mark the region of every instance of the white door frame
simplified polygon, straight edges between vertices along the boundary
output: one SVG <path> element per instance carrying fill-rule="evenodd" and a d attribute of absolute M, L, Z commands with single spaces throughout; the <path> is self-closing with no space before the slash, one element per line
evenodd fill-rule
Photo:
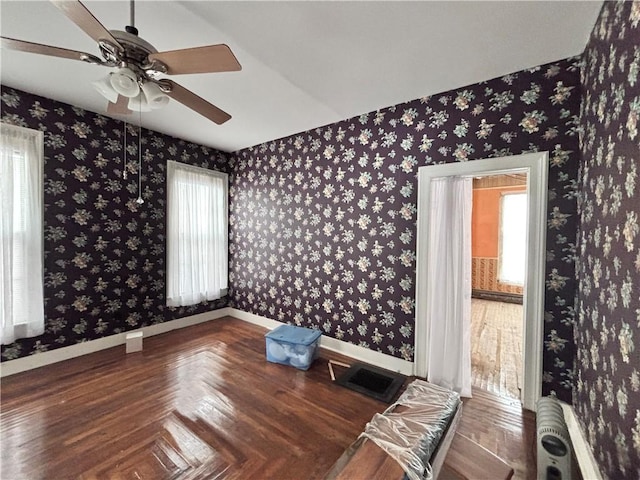
<path fill-rule="evenodd" d="M 415 358 L 414 363 L 414 375 L 426 378 L 428 334 L 426 318 L 426 307 L 430 301 L 428 279 L 429 266 L 428 262 L 427 241 L 429 234 L 428 214 L 430 210 L 431 180 L 434 178 L 452 176 L 480 176 L 499 175 L 516 171 L 527 173 L 528 211 L 526 279 L 523 302 L 524 311 L 523 348 L 523 387 L 521 400 L 524 408 L 535 411 L 536 403 L 542 393 L 542 346 L 543 336 L 545 267 L 548 161 L 548 152 L 538 152 L 513 156 L 420 167 L 418 171 L 417 261 L 416 280 Z"/>

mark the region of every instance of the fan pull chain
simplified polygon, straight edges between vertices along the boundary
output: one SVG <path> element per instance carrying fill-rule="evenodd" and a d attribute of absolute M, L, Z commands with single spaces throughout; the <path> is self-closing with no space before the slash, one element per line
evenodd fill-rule
<path fill-rule="evenodd" d="M 139 110 L 139 128 L 138 145 L 139 167 L 138 172 L 139 176 L 138 181 L 138 186 L 139 194 L 136 202 L 140 205 L 144 203 L 142 196 L 141 184 L 142 180 L 142 163 L 141 140 L 142 133 L 141 116 L 141 104 Z"/>
<path fill-rule="evenodd" d="M 126 121 L 123 121 L 124 129 L 123 127 L 124 133 L 124 140 L 123 145 L 124 149 L 123 172 L 122 176 L 125 181 L 127 178 L 127 126 Z"/>

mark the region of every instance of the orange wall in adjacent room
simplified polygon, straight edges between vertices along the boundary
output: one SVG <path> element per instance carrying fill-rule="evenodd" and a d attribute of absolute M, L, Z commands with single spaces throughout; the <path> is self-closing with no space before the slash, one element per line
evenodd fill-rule
<path fill-rule="evenodd" d="M 521 186 L 513 187 L 487 188 L 473 189 L 472 229 L 472 257 L 498 258 L 499 229 L 499 211 L 501 194 L 505 192 L 510 192 L 525 191 L 527 187 Z"/>

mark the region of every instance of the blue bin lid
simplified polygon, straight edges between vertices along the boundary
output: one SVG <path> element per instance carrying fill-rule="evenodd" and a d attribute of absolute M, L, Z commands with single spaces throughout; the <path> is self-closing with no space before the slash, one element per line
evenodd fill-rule
<path fill-rule="evenodd" d="M 272 340 L 283 341 L 296 344 L 308 346 L 317 340 L 321 335 L 321 331 L 290 325 L 282 325 L 264 335 Z"/>

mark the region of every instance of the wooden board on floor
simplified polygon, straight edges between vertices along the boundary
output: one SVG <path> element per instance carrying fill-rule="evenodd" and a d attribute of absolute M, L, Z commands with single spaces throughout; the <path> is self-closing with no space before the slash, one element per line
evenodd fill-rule
<path fill-rule="evenodd" d="M 447 468 L 463 479 L 468 480 L 472 480 L 484 478 L 495 480 L 510 480 L 514 474 L 514 470 L 506 463 L 501 459 L 462 434 L 456 433 L 453 438 L 452 449 L 447 459 Z"/>

